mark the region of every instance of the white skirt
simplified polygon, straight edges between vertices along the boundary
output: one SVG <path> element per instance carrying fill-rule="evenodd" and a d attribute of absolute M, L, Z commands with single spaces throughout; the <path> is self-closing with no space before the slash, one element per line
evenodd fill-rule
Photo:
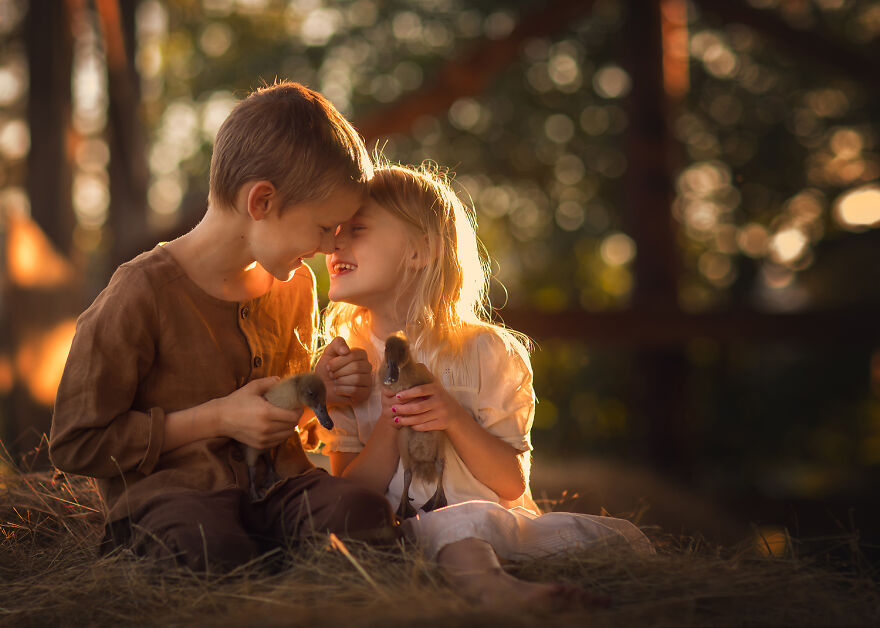
<path fill-rule="evenodd" d="M 416 517 L 404 521 L 402 528 L 408 540 L 415 541 L 422 546 L 429 558 L 433 560 L 445 545 L 468 538 L 483 539 L 492 546 L 499 557 L 509 560 L 518 560 L 543 557 L 568 551 L 598 547 L 627 546 L 639 553 L 652 554 L 656 551 L 645 535 L 631 522 L 616 518 L 575 513 L 553 512 L 539 515 L 523 507 L 505 508 L 497 503 L 486 501 L 466 501 L 426 513 L 419 511 Z"/>

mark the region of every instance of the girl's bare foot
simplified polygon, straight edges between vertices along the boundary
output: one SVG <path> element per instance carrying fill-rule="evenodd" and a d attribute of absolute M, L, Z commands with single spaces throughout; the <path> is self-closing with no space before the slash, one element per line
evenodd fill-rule
<path fill-rule="evenodd" d="M 483 540 L 472 538 L 446 545 L 438 556 L 438 563 L 452 586 L 466 598 L 476 603 L 497 608 L 537 611 L 570 610 L 591 607 L 608 607 L 611 599 L 606 596 L 595 595 L 582 588 L 573 585 L 524 581 L 514 577 L 503 570 L 492 547 Z"/>

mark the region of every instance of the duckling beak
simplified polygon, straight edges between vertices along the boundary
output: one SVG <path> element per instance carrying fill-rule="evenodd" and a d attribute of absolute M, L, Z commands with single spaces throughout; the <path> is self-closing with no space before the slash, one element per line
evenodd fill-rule
<path fill-rule="evenodd" d="M 325 404 L 321 403 L 318 403 L 313 406 L 310 406 L 322 427 L 326 429 L 333 429 L 334 424 L 329 414 Z"/>
<path fill-rule="evenodd" d="M 386 371 L 385 376 L 383 382 L 386 385 L 390 385 L 397 382 L 399 378 L 399 369 L 398 364 L 394 361 L 387 361 Z"/>

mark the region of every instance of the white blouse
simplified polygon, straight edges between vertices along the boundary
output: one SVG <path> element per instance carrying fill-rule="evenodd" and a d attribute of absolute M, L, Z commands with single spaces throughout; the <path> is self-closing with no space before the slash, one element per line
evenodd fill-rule
<path fill-rule="evenodd" d="M 503 500 L 492 490 L 475 478 L 447 440 L 446 462 L 443 480 L 446 497 L 449 504 L 472 500 L 485 500 L 499 503 L 508 508 L 520 506 L 539 512 L 531 496 L 529 487 L 531 441 L 529 434 L 534 418 L 535 399 L 530 369 L 518 354 L 508 348 L 496 334 L 488 331 L 478 333 L 465 347 L 464 370 L 446 366 L 441 373 L 434 373 L 446 389 L 473 417 L 487 431 L 522 452 L 518 457 L 526 483 L 526 493 L 515 501 Z M 325 444 L 323 452 L 358 452 L 363 449 L 381 412 L 381 380 L 378 364 L 373 364 L 374 384 L 370 398 L 361 404 L 334 407 L 330 411 L 334 424 L 333 431 L 320 430 L 321 439 Z M 431 498 L 436 488 L 414 478 L 409 489 L 413 507 L 417 509 Z M 385 496 L 395 509 L 399 503 L 403 489 L 403 465 L 399 461 Z M 371 334 L 372 353 L 380 363 L 384 356 L 384 341 Z M 417 361 L 425 361 L 422 356 L 415 355 Z"/>

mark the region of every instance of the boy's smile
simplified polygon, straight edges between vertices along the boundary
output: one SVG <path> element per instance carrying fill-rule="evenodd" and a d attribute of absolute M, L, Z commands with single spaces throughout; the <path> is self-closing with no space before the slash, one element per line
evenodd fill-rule
<path fill-rule="evenodd" d="M 280 281 L 287 281 L 303 263 L 304 259 L 313 257 L 317 252 L 330 253 L 334 250 L 334 238 L 338 225 L 350 219 L 363 202 L 363 193 L 360 189 L 340 188 L 333 191 L 324 199 L 297 204 L 289 207 L 280 215 L 269 214 L 263 225 L 258 226 L 259 236 L 252 241 L 255 257 L 262 267 Z"/>

